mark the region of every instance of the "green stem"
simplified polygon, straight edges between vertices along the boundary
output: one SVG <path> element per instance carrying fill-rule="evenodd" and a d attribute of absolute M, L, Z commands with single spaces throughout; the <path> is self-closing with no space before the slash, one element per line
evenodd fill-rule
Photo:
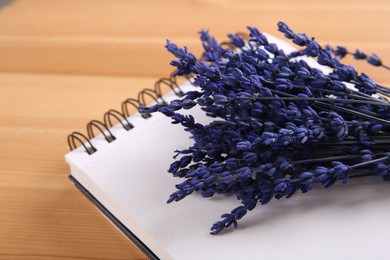
<path fill-rule="evenodd" d="M 386 157 L 383 157 L 376 159 L 364 162 L 357 164 L 351 166 L 352 169 L 368 165 L 374 163 L 385 161 L 390 159 L 389 156 L 384 156 Z"/>
<path fill-rule="evenodd" d="M 361 158 L 361 155 L 344 155 L 342 156 L 337 156 L 321 158 L 309 159 L 297 161 L 291 162 L 295 165 L 299 164 L 316 163 L 330 161 L 341 160 L 350 159 L 354 159 Z"/>
<path fill-rule="evenodd" d="M 299 97 L 257 97 L 257 96 L 253 98 L 256 100 L 278 100 L 297 101 L 317 101 L 336 102 L 344 102 L 351 103 L 366 104 L 390 107 L 390 103 L 384 103 L 372 101 L 364 100 L 341 99 L 325 98 L 315 98 L 307 97 L 308 98 Z"/>

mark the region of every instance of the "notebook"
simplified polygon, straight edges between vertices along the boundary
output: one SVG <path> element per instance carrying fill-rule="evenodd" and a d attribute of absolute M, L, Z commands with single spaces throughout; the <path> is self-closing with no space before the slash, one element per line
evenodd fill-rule
<path fill-rule="evenodd" d="M 179 202 L 167 204 L 167 199 L 181 180 L 170 175 L 167 170 L 172 161 L 175 150 L 189 147 L 193 142 L 181 126 L 171 124 L 169 118 L 157 113 L 146 119 L 137 113 L 128 117 L 104 132 L 89 141 L 81 139 L 81 135 L 74 135 L 85 144 L 64 155 L 70 167 L 70 179 L 97 207 L 112 223 L 151 259 L 316 259 L 390 259 L 390 249 L 388 243 L 390 236 L 390 193 L 389 184 L 378 178 L 369 178 L 353 179 L 346 185 L 337 184 L 328 189 L 318 187 L 306 194 L 299 193 L 288 199 L 274 200 L 263 206 L 258 206 L 241 220 L 237 229 L 229 229 L 215 236 L 209 234 L 211 225 L 220 219 L 220 215 L 228 212 L 240 204 L 233 196 L 221 195 L 206 199 L 195 193 Z M 189 110 L 194 117 L 204 122 L 210 121 L 199 108 L 195 107 Z M 275 42 L 287 51 L 294 50 L 291 46 L 267 34 L 270 41 Z M 162 97 L 167 102 L 176 98 L 176 91 L 172 91 Z M 181 91 L 192 91 L 195 87 L 188 82 L 180 86 Z M 110 136 L 115 136 L 115 140 L 111 141 Z"/>

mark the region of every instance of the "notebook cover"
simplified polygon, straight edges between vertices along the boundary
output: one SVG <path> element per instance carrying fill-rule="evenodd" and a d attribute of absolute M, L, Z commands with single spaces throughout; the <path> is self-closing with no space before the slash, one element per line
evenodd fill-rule
<path fill-rule="evenodd" d="M 106 217 L 129 239 L 150 259 L 154 260 L 158 260 L 161 259 L 157 257 L 143 241 L 142 241 L 130 230 L 121 222 L 108 210 L 80 183 L 71 175 L 69 175 L 69 178 L 82 193 L 99 209 L 102 214 Z"/>

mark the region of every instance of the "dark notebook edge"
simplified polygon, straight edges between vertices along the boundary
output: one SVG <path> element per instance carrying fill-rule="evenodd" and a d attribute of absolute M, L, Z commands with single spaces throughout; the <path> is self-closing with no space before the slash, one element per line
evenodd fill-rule
<path fill-rule="evenodd" d="M 160 258 L 144 243 L 130 230 L 121 222 L 106 208 L 80 183 L 71 175 L 69 175 L 69 178 L 82 193 L 106 216 L 119 230 L 139 248 L 149 259 L 155 260 L 159 260 Z"/>

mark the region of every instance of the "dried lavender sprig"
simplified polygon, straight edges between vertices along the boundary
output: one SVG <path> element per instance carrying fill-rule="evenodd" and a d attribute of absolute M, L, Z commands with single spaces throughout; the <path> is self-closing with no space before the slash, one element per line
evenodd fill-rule
<path fill-rule="evenodd" d="M 361 155 L 344 155 L 340 156 L 324 157 L 323 157 L 315 159 L 309 159 L 297 161 L 293 161 L 292 164 L 296 165 L 301 164 L 316 163 L 328 161 L 342 160 L 347 159 L 354 159 L 361 158 Z"/>
<path fill-rule="evenodd" d="M 367 161 L 357 164 L 351 166 L 352 169 L 357 168 L 371 164 L 382 162 L 386 161 L 390 159 L 390 155 L 388 152 L 387 155 L 383 157 L 372 160 Z"/>
<path fill-rule="evenodd" d="M 255 192 L 257 196 L 261 197 L 265 205 L 272 196 L 268 194 L 274 194 L 277 199 L 284 197 L 291 197 L 298 189 L 305 193 L 313 189 L 316 183 L 320 183 L 325 187 L 329 187 L 340 178 L 345 182 L 348 180 L 351 169 L 350 167 L 340 162 L 334 162 L 332 168 L 318 167 L 311 172 L 310 171 L 302 172 L 296 179 L 277 179 L 273 181 L 265 181 L 264 186 L 261 186 L 259 190 Z M 212 227 L 212 234 L 217 234 L 232 224 L 236 227 L 237 225 L 237 220 L 241 219 L 246 213 L 254 208 L 254 203 L 250 200 L 242 206 L 237 207 L 230 213 L 222 215 L 223 220 L 215 223 Z"/>
<path fill-rule="evenodd" d="M 360 83 L 355 85 L 363 92 L 369 94 L 375 94 L 379 89 L 375 82 L 365 74 L 360 75 L 355 71 L 353 67 L 344 65 L 337 59 L 332 55 L 332 50 L 330 47 L 322 48 L 314 39 L 307 36 L 305 34 L 295 33 L 283 22 L 279 22 L 278 25 L 279 31 L 283 32 L 287 38 L 292 39 L 292 42 L 300 46 L 306 47 L 303 51 L 305 54 L 311 57 L 316 57 L 318 58 L 317 62 L 321 65 L 329 66 L 334 69 L 333 75 L 345 78 L 346 77 L 338 72 L 342 71 L 343 73 L 349 71 L 348 76 L 358 83 Z"/>
<path fill-rule="evenodd" d="M 390 107 L 390 104 L 386 103 L 382 103 L 373 101 L 361 100 L 339 99 L 333 98 L 323 98 L 301 97 L 295 96 L 297 97 L 255 97 L 251 99 L 256 100 L 281 100 L 300 101 L 298 100 L 305 101 L 316 101 L 335 102 L 340 102 L 340 101 L 348 103 L 368 104 L 373 105 L 377 105 L 381 106 Z"/>
<path fill-rule="evenodd" d="M 383 124 L 390 125 L 390 120 L 388 120 L 366 114 L 353 110 L 349 109 L 339 106 L 337 106 L 319 101 L 316 101 L 317 106 L 319 105 L 324 107 L 343 112 L 351 114 L 355 116 L 362 117 L 360 118 L 367 119 L 377 121 Z M 276 93 L 282 95 L 292 98 L 295 98 L 295 96 L 290 94 L 284 93 L 277 90 L 269 90 Z M 381 104 L 377 104 L 381 106 L 383 105 Z M 307 100 L 309 101 L 310 99 L 308 98 Z M 355 102 L 350 102 L 353 103 Z"/>
<path fill-rule="evenodd" d="M 369 56 L 367 55 L 363 52 L 357 49 L 355 52 L 349 52 L 345 47 L 341 46 L 338 46 L 335 48 L 330 47 L 338 58 L 343 58 L 347 55 L 351 55 L 357 60 L 365 60 L 370 64 L 374 66 L 379 66 L 384 68 L 390 71 L 390 67 L 382 63 L 382 61 L 380 57 L 376 54 L 375 53 Z"/>

